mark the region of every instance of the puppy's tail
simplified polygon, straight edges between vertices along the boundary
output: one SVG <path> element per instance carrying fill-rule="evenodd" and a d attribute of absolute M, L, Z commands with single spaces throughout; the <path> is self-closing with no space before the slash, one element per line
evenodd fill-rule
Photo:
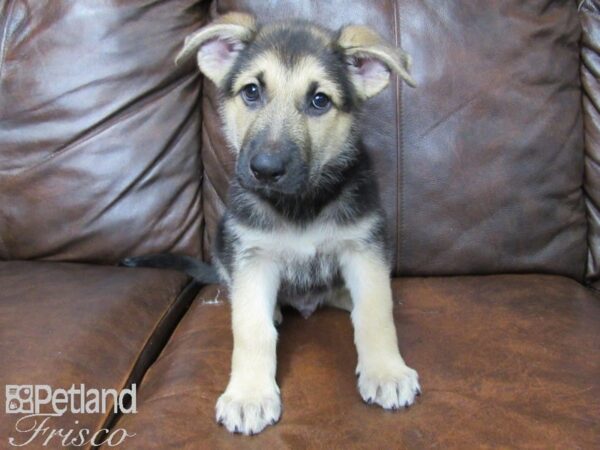
<path fill-rule="evenodd" d="M 130 267 L 146 267 L 153 268 L 170 269 L 183 272 L 192 277 L 196 281 L 203 284 L 217 284 L 222 282 L 216 270 L 213 266 L 191 257 L 183 255 L 165 254 L 156 254 L 137 257 L 126 258 L 120 261 L 119 266 Z"/>

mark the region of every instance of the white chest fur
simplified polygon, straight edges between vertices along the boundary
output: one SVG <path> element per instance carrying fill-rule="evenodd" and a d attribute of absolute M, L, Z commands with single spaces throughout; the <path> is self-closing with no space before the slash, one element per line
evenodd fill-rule
<path fill-rule="evenodd" d="M 235 232 L 240 244 L 239 250 L 247 255 L 260 256 L 271 258 L 280 264 L 295 261 L 305 261 L 320 257 L 337 258 L 343 251 L 363 245 L 368 239 L 376 218 L 368 217 L 348 225 L 340 225 L 316 222 L 305 227 L 287 226 L 282 226 L 274 230 L 264 231 L 251 228 L 241 225 L 236 225 Z"/>
<path fill-rule="evenodd" d="M 234 230 L 237 240 L 237 253 L 240 261 L 250 264 L 257 258 L 265 258 L 275 263 L 279 276 L 278 302 L 293 306 L 306 316 L 310 315 L 318 306 L 326 300 L 331 291 L 343 285 L 340 267 L 340 259 L 346 251 L 352 250 L 359 251 L 369 240 L 376 218 L 369 217 L 348 225 L 339 225 L 328 223 L 315 223 L 303 228 L 288 226 L 283 226 L 275 230 L 263 231 L 237 224 Z"/>

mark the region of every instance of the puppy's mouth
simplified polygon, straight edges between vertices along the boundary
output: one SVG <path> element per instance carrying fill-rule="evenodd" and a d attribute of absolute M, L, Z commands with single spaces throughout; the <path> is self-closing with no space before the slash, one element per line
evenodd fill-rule
<path fill-rule="evenodd" d="M 236 177 L 240 185 L 245 189 L 264 197 L 271 198 L 281 196 L 300 197 L 307 188 L 307 177 L 302 174 L 294 173 L 287 173 L 283 175 L 275 176 L 267 180 L 259 178 L 250 169 L 240 170 L 236 170 Z"/>
<path fill-rule="evenodd" d="M 308 189 L 309 171 L 308 165 L 298 158 L 286 158 L 279 160 L 271 155 L 262 156 L 264 154 L 252 155 L 241 154 L 236 165 L 236 177 L 241 187 L 269 199 L 284 196 L 291 197 L 300 196 Z"/>

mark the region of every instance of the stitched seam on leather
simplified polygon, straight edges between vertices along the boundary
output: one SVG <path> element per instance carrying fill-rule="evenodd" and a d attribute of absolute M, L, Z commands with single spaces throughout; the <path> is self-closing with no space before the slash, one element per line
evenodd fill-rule
<path fill-rule="evenodd" d="M 5 255 L 7 260 L 11 259 L 10 257 L 10 253 L 7 245 L 1 233 L 2 231 L 1 229 L 0 231 L 0 251 L 2 251 Z M 6 224 L 6 220 L 4 215 L 0 213 L 0 216 L 2 216 L 4 224 L 5 222 Z"/>
<path fill-rule="evenodd" d="M 220 157 L 219 153 L 216 148 L 207 129 L 206 131 L 206 139 L 207 137 L 206 143 L 208 148 L 206 150 L 210 150 L 215 160 L 221 167 L 224 173 L 226 165 L 222 158 Z M 226 197 L 221 196 L 216 188 L 216 184 L 212 180 L 208 172 L 205 171 L 205 179 L 213 186 L 214 190 L 215 196 L 221 205 L 225 205 L 226 201 Z"/>
<path fill-rule="evenodd" d="M 404 227 L 404 178 L 403 174 L 404 166 L 404 156 L 403 133 L 402 125 L 403 119 L 403 114 L 401 102 L 402 96 L 402 81 L 396 76 L 396 140 L 397 144 L 396 157 L 396 217 L 397 221 L 396 228 L 396 241 L 397 249 L 396 253 L 395 274 L 400 271 L 403 251 Z M 401 47 L 401 38 L 400 34 L 401 18 L 397 0 L 391 0 L 394 11 L 394 30 L 396 47 Z"/>
<path fill-rule="evenodd" d="M 592 238 L 595 230 L 591 225 L 593 221 L 592 209 L 596 210 L 600 207 L 599 200 L 596 195 L 588 190 L 587 174 L 589 165 L 598 164 L 591 148 L 589 148 L 588 137 L 588 121 L 593 112 L 598 112 L 600 109 L 598 105 L 594 100 L 593 95 L 588 95 L 588 85 L 585 80 L 589 76 L 594 77 L 595 73 L 593 66 L 589 64 L 589 59 L 584 55 L 588 51 L 597 54 L 595 46 L 588 44 L 586 37 L 589 33 L 583 25 L 584 16 L 591 16 L 598 17 L 598 13 L 594 9 L 588 1 L 582 0 L 578 7 L 580 22 L 582 26 L 579 51 L 579 77 L 582 93 L 580 114 L 583 114 L 583 137 L 584 141 L 583 188 L 584 205 L 586 226 L 586 239 L 587 253 L 583 276 L 584 282 L 594 282 L 598 280 L 599 276 L 599 269 L 595 260 L 598 254 L 593 245 Z M 596 288 L 592 288 L 596 291 L 600 293 Z"/>
<path fill-rule="evenodd" d="M 199 179 L 197 189 L 195 196 L 197 200 L 197 205 L 199 217 L 199 226 L 197 232 L 197 236 L 199 243 L 199 258 L 205 262 L 204 239 L 205 228 L 204 224 L 205 220 L 204 205 L 204 193 L 202 188 L 205 175 L 204 166 L 204 162 L 202 157 L 203 153 L 203 141 L 202 137 L 204 126 L 204 112 L 202 107 L 202 103 L 204 96 L 204 79 L 202 75 L 199 81 L 199 87 L 198 94 L 195 105 L 199 115 L 198 142 L 198 151 L 197 158 Z"/>
<path fill-rule="evenodd" d="M 16 0 L 9 0 L 6 18 L 2 26 L 2 37 L 0 43 L 0 81 L 2 78 L 2 73 L 3 71 L 7 44 L 9 32 L 9 27 L 10 23 L 13 13 L 16 2 Z"/>
<path fill-rule="evenodd" d="M 216 187 L 216 184 L 211 177 L 209 171 L 206 170 L 206 156 L 210 153 L 218 165 L 222 168 L 222 172 L 225 172 L 226 162 L 222 157 L 221 153 L 217 151 L 212 138 L 209 128 L 203 125 L 202 132 L 202 145 L 203 183 L 203 195 L 202 210 L 205 224 L 204 228 L 203 245 L 203 250 L 208 260 L 210 259 L 211 247 L 211 236 L 209 236 L 209 228 L 206 219 L 208 215 L 208 209 L 212 206 L 215 212 L 219 209 L 219 205 L 223 209 L 227 199 L 220 195 Z M 204 121 L 205 110 L 202 114 Z M 212 103 L 209 108 L 213 107 Z M 226 190 L 225 196 L 228 194 Z"/>
<path fill-rule="evenodd" d="M 208 209 L 212 209 L 214 218 L 218 216 L 217 211 L 226 209 L 224 200 L 220 197 L 216 188 L 210 177 L 206 176 L 204 179 L 205 183 L 203 185 L 203 192 L 205 194 L 205 205 L 207 209 L 203 211 L 206 216 Z M 205 230 L 206 234 L 205 238 L 206 248 L 204 248 L 208 258 L 210 256 L 213 243 L 214 236 L 209 235 L 209 227 L 205 225 Z M 217 226 L 216 222 L 211 229 L 215 232 Z M 210 198 L 212 195 L 212 201 Z"/>

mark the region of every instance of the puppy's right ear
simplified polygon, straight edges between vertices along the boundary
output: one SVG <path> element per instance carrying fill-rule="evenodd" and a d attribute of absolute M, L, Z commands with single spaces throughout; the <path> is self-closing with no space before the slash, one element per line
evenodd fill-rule
<path fill-rule="evenodd" d="M 224 15 L 186 38 L 182 49 L 176 57 L 175 62 L 178 64 L 196 52 L 198 65 L 202 73 L 219 86 L 232 67 L 239 54 L 256 33 L 256 21 L 251 15 L 233 12 Z"/>

